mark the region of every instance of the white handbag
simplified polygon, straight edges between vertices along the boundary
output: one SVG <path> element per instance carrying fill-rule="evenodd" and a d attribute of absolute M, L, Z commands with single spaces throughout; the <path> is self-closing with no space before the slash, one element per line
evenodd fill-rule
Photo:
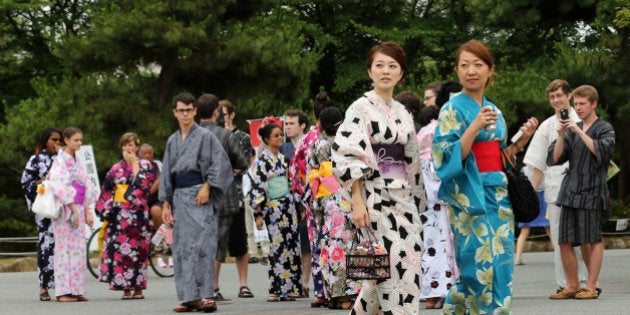
<path fill-rule="evenodd" d="M 260 243 L 269 243 L 270 241 L 268 231 L 266 227 L 266 224 L 263 223 L 263 228 L 262 230 L 258 230 L 255 225 L 254 228 L 254 236 L 255 242 Z"/>
<path fill-rule="evenodd" d="M 41 216 L 45 218 L 54 219 L 59 218 L 61 215 L 62 205 L 56 197 L 53 194 L 51 189 L 49 189 L 49 180 L 46 180 L 37 186 L 37 194 L 34 202 L 32 206 L 32 211 L 36 214 Z"/>

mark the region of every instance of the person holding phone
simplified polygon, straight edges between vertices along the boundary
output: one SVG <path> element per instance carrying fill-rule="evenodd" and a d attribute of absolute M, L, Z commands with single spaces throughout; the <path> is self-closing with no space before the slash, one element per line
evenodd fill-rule
<path fill-rule="evenodd" d="M 565 80 L 555 79 L 549 83 L 546 89 L 549 102 L 555 113 L 542 122 L 532 138 L 523 161 L 525 165 L 533 168 L 532 183 L 534 189 L 538 189 L 544 180 L 544 200 L 547 205 L 547 214 L 550 226 L 551 241 L 554 248 L 555 279 L 559 291 L 567 285 L 558 242 L 558 236 L 560 225 L 560 208 L 556 203 L 561 184 L 569 167 L 568 161 L 561 165 L 547 166 L 548 148 L 551 143 L 557 139 L 558 135 L 556 129 L 561 120 L 569 118 L 579 123 L 580 119 L 575 110 L 571 107 L 570 100 L 572 96 L 569 83 Z M 582 261 L 582 254 L 579 248 L 575 247 L 575 254 L 579 262 L 579 278 L 581 283 L 585 283 L 588 276 L 586 266 Z M 582 246 L 582 251 L 586 252 L 587 248 Z"/>
<path fill-rule="evenodd" d="M 510 313 L 512 304 L 512 287 L 514 255 L 514 216 L 511 203 L 507 193 L 507 180 L 501 161 L 502 149 L 512 158 L 527 144 L 538 124 L 537 118 L 531 117 L 522 126 L 523 136 L 511 145 L 507 146 L 507 125 L 499 108 L 485 97 L 485 92 L 490 85 L 495 69 L 492 53 L 484 43 L 477 40 L 471 40 L 461 45 L 456 55 L 455 71 L 463 88 L 461 93 L 447 101 L 441 108 L 433 142 L 432 157 L 437 174 L 442 180 L 437 196 L 448 204 L 456 262 L 461 274 L 457 283 L 450 288 L 444 304 L 442 314 L 469 313 Z M 495 131 L 488 131 L 488 125 L 496 125 Z"/>
<path fill-rule="evenodd" d="M 603 213 L 608 207 L 608 189 L 606 181 L 608 168 L 615 146 L 615 133 L 612 125 L 598 116 L 595 111 L 598 101 L 598 92 L 593 86 L 583 85 L 573 90 L 574 106 L 582 122 L 577 123 L 571 119 L 561 120 L 557 128 L 558 139 L 549 145 L 547 165 L 561 165 L 569 160 L 570 166 L 561 186 L 557 200 L 557 204 L 561 205 L 560 224 L 558 238 L 567 284 L 563 289 L 548 298 L 552 299 L 596 299 L 601 294 L 597 287 L 599 274 L 602 263 L 604 246 L 602 236 L 602 227 Z M 578 245 L 586 245 L 588 249 L 586 259 L 589 275 L 585 287 L 580 286 L 578 275 L 578 261 L 573 248 Z"/>

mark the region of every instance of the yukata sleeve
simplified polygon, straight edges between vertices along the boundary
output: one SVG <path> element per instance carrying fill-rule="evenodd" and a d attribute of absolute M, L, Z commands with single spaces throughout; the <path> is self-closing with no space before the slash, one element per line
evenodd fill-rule
<path fill-rule="evenodd" d="M 88 174 L 84 165 L 81 165 L 81 175 L 82 179 L 85 184 L 86 188 L 86 195 L 84 203 L 84 207 L 91 209 L 95 209 L 95 205 L 100 195 L 100 188 L 93 182 L 91 177 Z"/>
<path fill-rule="evenodd" d="M 427 207 L 426 194 L 424 187 L 420 162 L 420 154 L 419 145 L 414 128 L 410 128 L 407 137 L 407 141 L 404 147 L 405 161 L 407 180 L 410 185 L 411 191 L 414 198 L 414 203 L 418 208 L 419 212 L 425 211 Z M 411 120 L 410 126 L 413 126 L 413 120 Z"/>
<path fill-rule="evenodd" d="M 150 192 L 151 187 L 156 179 L 157 175 L 157 171 L 149 161 L 145 160 L 139 160 L 139 170 L 136 176 L 132 180 L 125 194 L 125 199 L 132 203 L 136 209 L 143 209 L 146 203 L 146 199 Z"/>
<path fill-rule="evenodd" d="M 118 163 L 113 165 L 107 173 L 104 182 L 102 186 L 101 191 L 99 198 L 96 203 L 95 211 L 99 218 L 103 220 L 107 220 L 112 215 L 113 205 L 113 201 L 115 182 L 115 170 Z"/>
<path fill-rule="evenodd" d="M 170 172 L 171 164 L 172 164 L 171 160 L 173 157 L 171 156 L 172 138 L 171 136 L 167 142 L 166 147 L 162 161 L 162 168 L 160 174 L 160 180 L 158 194 L 158 199 L 163 202 L 167 202 L 172 205 L 173 188 L 173 184 L 171 180 Z"/>
<path fill-rule="evenodd" d="M 468 126 L 464 117 L 458 109 L 451 103 L 447 103 L 440 112 L 433 142 L 432 151 L 432 157 L 436 172 L 442 181 L 438 194 L 439 198 L 471 215 L 480 215 L 485 214 L 485 199 L 484 190 L 474 157 L 470 154 L 462 161 L 461 144 L 461 138 Z"/>
<path fill-rule="evenodd" d="M 571 156 L 571 141 L 570 136 L 572 136 L 572 131 L 568 131 L 563 138 L 559 138 L 553 141 L 552 142 L 547 149 L 548 154 L 547 159 L 547 166 L 561 165 L 568 161 Z M 554 162 L 554 152 L 555 146 L 557 141 L 563 141 L 563 150 L 562 154 L 559 158 L 558 161 Z"/>
<path fill-rule="evenodd" d="M 601 166 L 603 164 L 608 165 L 611 159 L 614 152 L 615 142 L 615 133 L 613 128 L 610 123 L 607 122 L 597 129 L 597 133 L 594 136 L 593 141 L 595 152 L 595 159 L 597 166 Z"/>
<path fill-rule="evenodd" d="M 371 148 L 370 140 L 364 115 L 362 111 L 362 105 L 356 102 L 348 108 L 344 121 L 338 129 L 332 149 L 331 157 L 333 164 L 333 172 L 341 187 L 339 191 L 344 198 L 348 200 L 352 200 L 350 193 L 354 181 L 371 176 L 374 168 L 377 168 L 373 155 L 370 156 L 367 151 Z"/>
<path fill-rule="evenodd" d="M 246 201 L 250 205 L 254 212 L 254 214 L 260 213 L 265 206 L 267 198 L 267 193 L 266 182 L 268 178 L 268 174 L 266 164 L 264 160 L 264 155 L 256 159 L 252 167 L 250 168 L 248 173 L 251 185 L 245 197 Z"/>
<path fill-rule="evenodd" d="M 291 159 L 289 166 L 289 178 L 296 202 L 307 202 L 304 198 L 306 187 L 308 183 L 306 179 L 306 157 L 308 149 L 309 140 L 313 133 L 310 132 L 300 140 L 296 149 Z"/>
<path fill-rule="evenodd" d="M 318 141 L 314 141 L 310 147 L 307 153 L 305 162 L 306 166 L 306 175 L 305 173 L 306 182 L 304 196 L 304 203 L 312 207 L 315 201 L 315 196 L 317 192 L 314 192 L 311 186 L 312 180 L 310 177 L 313 170 L 317 170 L 320 166 L 320 162 L 317 153 L 317 149 Z"/>
<path fill-rule="evenodd" d="M 526 153 L 524 158 L 523 163 L 544 172 L 547 168 L 547 153 L 549 145 L 548 138 L 549 132 L 549 128 L 550 124 L 545 121 L 536 131 L 530 142 Z"/>
<path fill-rule="evenodd" d="M 36 196 L 37 181 L 41 178 L 43 178 L 46 170 L 41 170 L 39 166 L 41 165 L 39 155 L 32 155 L 29 159 L 25 166 L 21 179 L 21 184 L 29 209 L 30 209 L 33 202 Z"/>
<path fill-rule="evenodd" d="M 56 163 L 53 163 L 50 172 L 50 180 L 49 184 L 53 194 L 59 201 L 60 203 L 64 205 L 62 212 L 62 217 L 67 220 L 69 220 L 72 213 L 68 205 L 74 202 L 76 192 L 72 185 L 72 176 L 66 168 L 66 162 L 60 153 Z"/>

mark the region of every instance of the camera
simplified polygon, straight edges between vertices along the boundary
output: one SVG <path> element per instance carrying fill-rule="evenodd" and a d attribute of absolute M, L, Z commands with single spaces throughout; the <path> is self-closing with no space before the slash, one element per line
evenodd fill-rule
<path fill-rule="evenodd" d="M 570 118 L 569 117 L 568 110 L 564 108 L 563 108 L 561 109 L 560 110 L 560 117 L 562 120 L 566 120 Z"/>

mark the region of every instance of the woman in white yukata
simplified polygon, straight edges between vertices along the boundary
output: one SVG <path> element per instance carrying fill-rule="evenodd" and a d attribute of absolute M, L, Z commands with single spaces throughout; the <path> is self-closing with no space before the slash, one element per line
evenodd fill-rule
<path fill-rule="evenodd" d="M 420 117 L 422 128 L 418 133 L 417 137 L 420 148 L 420 156 L 425 190 L 427 194 L 428 209 L 420 215 L 423 226 L 423 233 L 424 249 L 422 263 L 423 274 L 420 297 L 426 299 L 425 305 L 427 309 L 441 308 L 447 293 L 456 280 L 457 273 L 450 227 L 448 205 L 437 196 L 441 181 L 435 170 L 431 154 L 433 140 L 440 108 L 434 105 L 424 106 L 420 112 Z"/>
<path fill-rule="evenodd" d="M 366 93 L 347 109 L 345 119 L 337 132 L 332 150 L 333 171 L 341 186 L 340 192 L 353 201 L 352 220 L 357 228 L 369 227 L 373 231 L 378 242 L 382 243 L 390 255 L 391 279 L 379 282 L 365 280 L 351 314 L 377 314 L 380 308 L 384 314 L 417 314 L 419 310 L 418 295 L 420 291 L 422 241 L 421 234 L 422 228 L 418 212 L 426 210 L 426 199 L 422 181 L 418 148 L 413 119 L 402 104 L 392 98 L 394 88 L 406 73 L 407 65 L 405 53 L 399 45 L 393 42 L 384 42 L 373 47 L 368 54 L 366 69 L 375 89 Z"/>
<path fill-rule="evenodd" d="M 63 206 L 61 217 L 53 221 L 53 232 L 55 239 L 55 253 L 54 268 L 56 299 L 60 302 L 68 302 L 87 301 L 86 295 L 86 257 L 85 224 L 92 226 L 94 220 L 92 213 L 87 206 L 94 204 L 98 196 L 98 190 L 92 183 L 90 178 L 86 171 L 85 166 L 78 161 L 76 153 L 81 147 L 83 135 L 79 128 L 69 127 L 63 130 L 63 142 L 65 146 L 58 154 L 57 159 L 50 170 L 50 186 L 53 193 Z"/>

